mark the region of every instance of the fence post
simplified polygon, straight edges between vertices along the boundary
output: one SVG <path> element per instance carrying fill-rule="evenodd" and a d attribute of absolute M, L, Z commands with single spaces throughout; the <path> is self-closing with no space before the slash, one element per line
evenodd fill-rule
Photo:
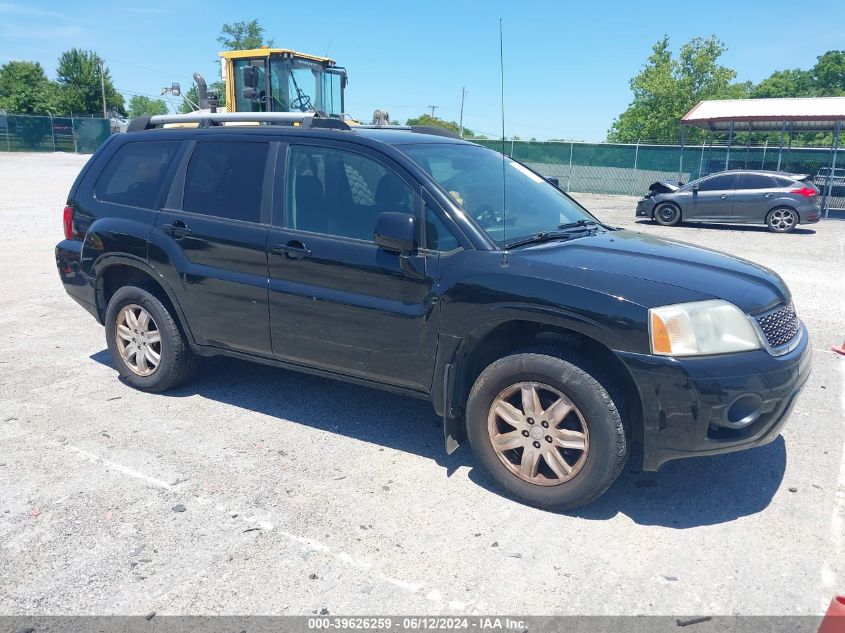
<path fill-rule="evenodd" d="M 824 207 L 824 216 L 826 220 L 829 216 L 829 211 L 830 199 L 832 192 L 832 188 L 834 173 L 836 166 L 837 152 L 839 141 L 841 126 L 841 121 L 837 121 L 835 127 L 832 144 L 832 152 L 831 163 L 828 175 L 827 191 L 826 191 Z"/>
<path fill-rule="evenodd" d="M 683 163 L 685 143 L 685 137 L 686 135 L 685 130 L 685 126 L 681 124 L 680 136 L 680 140 L 681 144 L 680 149 L 679 164 L 678 181 L 683 181 Z"/>
<path fill-rule="evenodd" d="M 734 123 L 735 122 L 731 121 L 729 127 L 729 134 L 726 154 L 725 161 L 724 169 L 726 172 L 729 168 L 730 153 L 733 137 L 734 127 Z"/>
<path fill-rule="evenodd" d="M 786 121 L 784 121 L 781 128 L 780 141 L 777 164 L 776 171 L 780 171 L 781 167 L 782 156 L 783 148 L 783 142 L 786 126 Z"/>
<path fill-rule="evenodd" d="M 702 174 L 703 167 L 703 163 L 705 144 L 704 140 L 702 140 L 701 154 L 698 174 L 698 178 L 701 178 Z M 707 133 L 711 138 L 712 143 L 712 133 Z"/>
<path fill-rule="evenodd" d="M 764 148 L 761 162 L 761 166 L 760 169 L 762 170 L 764 169 L 766 153 L 767 147 L 768 139 L 765 139 Z"/>
<path fill-rule="evenodd" d="M 571 175 L 572 170 L 573 150 L 574 142 L 570 141 L 570 148 L 569 167 L 567 176 L 567 180 L 566 191 L 568 192 L 570 191 Z"/>
<path fill-rule="evenodd" d="M 51 113 L 50 115 L 51 135 L 52 139 L 53 151 L 56 152 L 56 144 L 53 117 Z"/>
<path fill-rule="evenodd" d="M 512 159 L 514 155 L 514 138 L 512 137 L 510 158 L 511 157 Z"/>
<path fill-rule="evenodd" d="M 638 167 L 638 154 L 640 139 L 638 138 L 635 148 L 634 166 L 633 167 L 634 172 L 632 176 L 632 180 L 631 195 L 635 195 L 636 191 L 636 179 L 637 181 L 636 171 Z"/>

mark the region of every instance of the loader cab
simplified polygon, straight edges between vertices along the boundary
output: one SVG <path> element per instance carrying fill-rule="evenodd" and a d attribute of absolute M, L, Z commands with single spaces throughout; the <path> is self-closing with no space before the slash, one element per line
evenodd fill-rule
<path fill-rule="evenodd" d="M 344 111 L 344 92 L 347 82 L 346 69 L 336 66 L 332 59 L 307 55 L 284 49 L 261 48 L 243 51 L 220 52 L 223 78 L 226 85 L 228 111 L 233 112 L 319 112 L 331 117 L 342 118 Z"/>

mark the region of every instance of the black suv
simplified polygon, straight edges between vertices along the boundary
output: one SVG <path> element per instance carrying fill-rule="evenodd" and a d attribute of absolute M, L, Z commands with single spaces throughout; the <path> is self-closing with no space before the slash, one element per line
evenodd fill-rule
<path fill-rule="evenodd" d="M 607 226 L 532 169 L 481 146 L 418 129 L 356 127 L 304 115 L 255 115 L 260 126 L 221 125 L 228 115 L 206 115 L 196 128 L 150 129 L 174 119 L 135 120 L 126 134 L 113 135 L 88 162 L 72 187 L 64 213 L 65 239 L 55 248 L 59 274 L 69 294 L 105 326 L 108 349 L 122 378 L 137 389 L 162 392 L 188 380 L 200 356 L 227 355 L 361 383 L 430 400 L 443 422 L 448 452 L 466 437 L 491 477 L 516 498 L 532 504 L 570 509 L 595 499 L 611 485 L 630 456 L 652 471 L 670 459 L 739 450 L 775 439 L 810 372 L 811 354 L 806 329 L 796 316 L 788 288 L 776 273 L 755 264 L 705 249 Z"/>

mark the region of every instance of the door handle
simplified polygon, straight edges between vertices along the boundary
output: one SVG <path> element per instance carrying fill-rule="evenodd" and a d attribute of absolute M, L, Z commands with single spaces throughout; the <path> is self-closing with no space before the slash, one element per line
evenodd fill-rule
<path fill-rule="evenodd" d="M 763 195 L 765 196 L 763 197 L 767 198 L 772 197 L 773 194 L 771 193 L 767 193 Z"/>
<path fill-rule="evenodd" d="M 720 197 L 723 199 L 727 198 L 728 196 L 728 194 L 722 194 Z"/>
<path fill-rule="evenodd" d="M 186 235 L 191 233 L 192 231 L 182 220 L 177 220 L 172 223 L 163 225 L 162 229 L 167 233 L 173 235 L 175 239 L 180 239 Z"/>
<path fill-rule="evenodd" d="M 274 253 L 287 255 L 286 256 L 291 259 L 302 259 L 310 256 L 312 252 L 305 244 L 297 240 L 292 240 L 284 244 L 276 244 L 273 248 Z"/>

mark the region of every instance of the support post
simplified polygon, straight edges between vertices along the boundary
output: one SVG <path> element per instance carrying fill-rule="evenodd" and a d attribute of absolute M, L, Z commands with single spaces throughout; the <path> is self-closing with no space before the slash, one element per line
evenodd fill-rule
<path fill-rule="evenodd" d="M 635 150 L 634 164 L 633 167 L 634 173 L 632 177 L 631 195 L 635 195 L 636 191 L 636 172 L 638 164 L 638 154 L 640 139 L 638 139 L 636 143 Z"/>
<path fill-rule="evenodd" d="M 766 155 L 768 139 L 765 139 L 763 153 L 761 161 L 761 165 L 760 169 L 763 170 L 764 168 Z"/>
<path fill-rule="evenodd" d="M 834 176 L 834 171 L 836 167 L 838 146 L 841 128 L 841 121 L 837 121 L 835 127 L 832 144 L 832 153 L 831 162 L 828 175 L 828 181 L 827 185 L 824 204 L 824 216 L 826 220 L 829 216 L 830 199 L 832 192 L 832 187 Z"/>
<path fill-rule="evenodd" d="M 733 137 L 734 127 L 734 122 L 731 120 L 729 128 L 729 135 L 726 154 L 724 168 L 725 172 L 729 169 L 729 165 L 730 153 Z"/>
<path fill-rule="evenodd" d="M 748 164 L 750 156 L 750 149 L 751 133 L 752 129 L 749 121 L 748 126 L 748 136 L 746 140 L 746 146 L 745 169 L 748 169 Z"/>
<path fill-rule="evenodd" d="M 566 191 L 569 192 L 570 188 L 572 168 L 574 142 L 570 140 L 570 146 L 569 167 L 567 177 Z"/>
<path fill-rule="evenodd" d="M 50 118 L 51 135 L 52 139 L 53 151 L 56 152 L 56 143 L 54 126 L 53 117 L 51 113 Z"/>
<path fill-rule="evenodd" d="M 781 171 L 781 166 L 783 147 L 783 143 L 786 127 L 786 122 L 784 121 L 781 128 L 780 141 L 776 171 Z"/>
<path fill-rule="evenodd" d="M 793 136 L 793 124 L 791 121 L 789 124 L 789 136 L 788 141 L 787 156 L 786 167 L 787 169 L 791 161 L 791 151 Z"/>
<path fill-rule="evenodd" d="M 680 148 L 679 165 L 678 181 L 683 181 L 683 163 L 685 144 L 685 139 L 686 135 L 685 130 L 685 126 L 681 123 L 680 138 L 681 144 Z"/>
<path fill-rule="evenodd" d="M 702 174 L 705 144 L 705 140 L 702 140 L 701 153 L 699 168 L 698 174 L 697 178 L 701 178 Z M 708 137 L 712 143 L 712 133 L 708 130 Z"/>

